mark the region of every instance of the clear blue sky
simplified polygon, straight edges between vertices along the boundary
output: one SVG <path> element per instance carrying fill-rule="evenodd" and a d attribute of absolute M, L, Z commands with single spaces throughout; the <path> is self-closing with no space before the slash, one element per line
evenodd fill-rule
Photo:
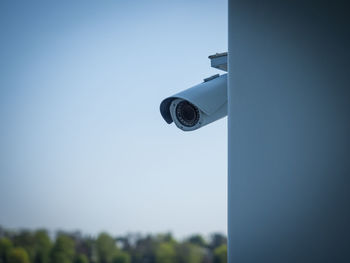
<path fill-rule="evenodd" d="M 194 233 L 208 234 L 214 231 L 226 233 L 226 194 L 227 160 L 226 118 L 194 132 L 185 133 L 163 121 L 159 112 L 159 104 L 163 98 L 200 82 L 204 78 L 220 72 L 210 67 L 209 55 L 227 50 L 227 2 L 219 0 L 205 1 L 192 1 L 29 1 L 1 1 L 0 10 L 0 225 L 11 228 L 34 228 L 44 227 L 50 230 L 80 230 L 86 233 L 95 234 L 104 230 L 116 235 L 130 232 L 153 233 L 170 231 L 179 238 Z"/>

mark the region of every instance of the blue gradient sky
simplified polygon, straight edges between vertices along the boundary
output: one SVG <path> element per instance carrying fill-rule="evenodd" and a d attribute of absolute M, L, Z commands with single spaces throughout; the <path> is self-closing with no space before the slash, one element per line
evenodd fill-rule
<path fill-rule="evenodd" d="M 104 230 L 116 235 L 131 232 L 153 233 L 171 231 L 179 238 L 195 232 L 206 234 L 215 231 L 226 233 L 226 127 L 226 118 L 194 132 L 185 133 L 163 121 L 159 113 L 159 104 L 163 98 L 200 82 L 206 77 L 220 72 L 210 67 L 208 55 L 227 50 L 227 1 L 73 1 L 50 2 L 46 1 L 1 1 L 0 6 L 0 122 L 0 225 L 11 228 L 33 228 L 44 227 L 50 230 L 81 230 L 92 235 Z"/>

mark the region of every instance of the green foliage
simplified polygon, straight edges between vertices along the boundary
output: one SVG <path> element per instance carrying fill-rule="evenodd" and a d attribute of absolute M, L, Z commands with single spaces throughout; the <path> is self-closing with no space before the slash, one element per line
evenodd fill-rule
<path fill-rule="evenodd" d="M 113 257 L 117 251 L 117 248 L 114 239 L 106 233 L 101 233 L 98 237 L 96 241 L 96 246 L 98 257 L 98 259 L 99 263 L 111 263 L 113 258 Z"/>
<path fill-rule="evenodd" d="M 78 254 L 80 255 L 77 255 L 74 261 L 74 263 L 88 263 L 89 261 L 86 255 L 82 254 Z"/>
<path fill-rule="evenodd" d="M 211 235 L 211 238 L 209 247 L 213 250 L 218 247 L 224 244 L 227 244 L 227 238 L 223 235 L 219 233 L 215 233 Z"/>
<path fill-rule="evenodd" d="M 214 251 L 214 263 L 226 263 L 227 261 L 227 245 L 225 244 L 220 245 L 222 246 L 217 247 Z"/>
<path fill-rule="evenodd" d="M 164 234 L 158 234 L 156 237 L 157 241 L 160 242 L 168 242 L 172 243 L 176 242 L 171 233 L 166 233 Z"/>
<path fill-rule="evenodd" d="M 150 235 L 146 236 L 147 237 L 142 237 L 138 235 L 133 235 L 129 236 L 130 241 L 132 240 L 136 240 L 134 247 L 130 247 L 130 242 L 124 242 L 124 244 L 128 244 L 130 255 L 131 253 L 132 261 L 134 263 L 140 263 L 147 262 L 154 263 L 155 261 L 155 252 L 159 242 L 160 242 L 158 238 L 155 238 Z"/>
<path fill-rule="evenodd" d="M 195 235 L 190 236 L 187 240 L 188 242 L 198 246 L 201 247 L 206 247 L 207 245 L 206 241 L 205 240 L 201 235 L 197 234 Z"/>
<path fill-rule="evenodd" d="M 177 262 L 180 263 L 200 263 L 202 260 L 204 255 L 203 254 L 202 249 L 198 246 L 188 242 L 184 242 L 186 243 L 182 243 L 177 246 Z"/>
<path fill-rule="evenodd" d="M 131 258 L 129 254 L 125 252 L 121 251 L 118 251 L 113 257 L 112 263 L 129 263 L 131 262 Z"/>
<path fill-rule="evenodd" d="M 13 246 L 12 241 L 7 238 L 1 238 L 0 241 L 0 263 L 7 263 L 8 261 L 9 255 L 11 250 Z"/>
<path fill-rule="evenodd" d="M 9 254 L 8 263 L 30 263 L 29 257 L 28 254 L 25 249 L 21 248 L 17 247 L 19 248 L 13 248 Z"/>
<path fill-rule="evenodd" d="M 50 261 L 50 251 L 52 246 L 51 241 L 48 235 L 47 231 L 43 230 L 39 230 L 34 233 L 35 244 L 35 263 L 49 263 Z"/>
<path fill-rule="evenodd" d="M 35 258 L 35 247 L 36 241 L 33 233 L 27 230 L 23 230 L 14 236 L 13 240 L 14 246 L 23 248 L 27 251 L 29 258 L 31 262 L 34 262 Z"/>
<path fill-rule="evenodd" d="M 161 243 L 157 248 L 155 252 L 156 259 L 156 263 L 175 263 L 176 261 L 176 253 L 175 248 L 173 242 L 163 242 L 165 243 Z"/>
<path fill-rule="evenodd" d="M 56 239 L 56 241 L 52 249 L 51 254 L 51 263 L 72 263 L 74 258 L 75 252 L 75 246 L 74 242 L 71 238 L 66 235 L 60 234 Z"/>
<path fill-rule="evenodd" d="M 217 233 L 212 235 L 208 242 L 199 234 L 193 235 L 181 242 L 176 241 L 170 233 L 151 235 L 130 234 L 116 238 L 114 238 L 106 233 L 102 233 L 96 238 L 92 236 L 83 236 L 80 232 L 66 233 L 58 233 L 53 244 L 48 234 L 45 230 L 32 231 L 9 231 L 0 227 L 0 263 L 132 263 L 227 263 L 227 254 L 226 237 Z"/>

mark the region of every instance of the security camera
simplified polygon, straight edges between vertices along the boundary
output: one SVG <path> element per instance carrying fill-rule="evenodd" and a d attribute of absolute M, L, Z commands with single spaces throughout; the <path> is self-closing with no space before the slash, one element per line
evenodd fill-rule
<path fill-rule="evenodd" d="M 227 114 L 227 74 L 220 75 L 218 74 L 203 80 L 204 82 L 176 94 L 163 100 L 160 105 L 160 111 L 162 116 L 167 123 L 170 124 L 174 122 L 177 127 L 184 131 L 190 131 L 195 130 L 226 116 Z"/>

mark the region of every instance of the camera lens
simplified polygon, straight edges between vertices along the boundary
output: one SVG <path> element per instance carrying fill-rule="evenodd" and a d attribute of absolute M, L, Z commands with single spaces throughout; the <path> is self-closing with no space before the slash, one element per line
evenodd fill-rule
<path fill-rule="evenodd" d="M 186 101 L 182 101 L 177 105 L 176 110 L 176 114 L 177 118 L 181 124 L 187 127 L 192 127 L 198 123 L 199 119 L 199 111 L 197 107 L 190 103 Z"/>

